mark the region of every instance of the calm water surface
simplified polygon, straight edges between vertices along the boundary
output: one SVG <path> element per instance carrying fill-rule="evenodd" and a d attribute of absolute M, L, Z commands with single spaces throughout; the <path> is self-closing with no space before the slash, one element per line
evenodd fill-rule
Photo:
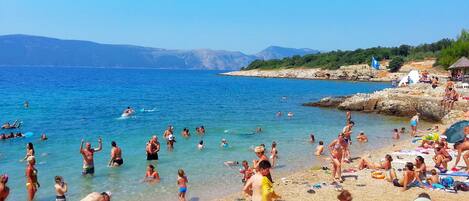
<path fill-rule="evenodd" d="M 389 87 L 389 83 L 372 83 L 251 78 L 218 76 L 216 71 L 177 71 L 132 69 L 38 68 L 3 68 L 0 75 L 1 101 L 0 121 L 4 122 L 19 119 L 23 121 L 22 132 L 35 132 L 31 138 L 0 141 L 0 173 L 9 173 L 11 193 L 9 200 L 26 200 L 25 175 L 25 163 L 19 161 L 24 157 L 26 142 L 34 142 L 38 165 L 40 187 L 36 201 L 49 201 L 54 199 L 54 175 L 61 175 L 69 185 L 68 197 L 72 200 L 78 200 L 93 191 L 113 191 L 113 200 L 177 200 L 177 169 L 183 168 L 190 179 L 188 198 L 207 200 L 241 190 L 241 177 L 237 168 L 226 168 L 222 162 L 227 160 L 252 161 L 255 156 L 249 148 L 264 142 L 269 149 L 273 140 L 277 141 L 280 158 L 278 172 L 295 170 L 317 162 L 313 155 L 314 146 L 307 142 L 308 134 L 313 131 L 318 139 L 327 143 L 343 128 L 344 114 L 338 110 L 304 107 L 300 104 L 331 95 L 345 95 L 361 92 L 370 92 Z M 160 184 L 152 185 L 141 183 L 148 163 L 145 159 L 145 144 L 154 133 L 162 139 L 162 133 L 169 124 L 174 125 L 177 138 L 174 152 L 169 152 L 162 146 L 160 160 L 156 166 L 162 178 Z M 403 119 L 354 113 L 354 119 L 357 123 L 355 131 L 364 130 L 370 135 L 370 140 L 377 146 L 382 146 L 383 139 L 387 139 L 392 128 L 401 126 L 405 123 Z M 96 175 L 92 178 L 81 176 L 82 160 L 79 150 L 80 141 L 83 137 L 97 147 L 97 136 L 103 136 L 104 150 L 95 154 Z M 119 168 L 107 168 L 112 139 L 123 149 L 124 165 Z M 119 119 L 121 112 L 129 105 L 138 110 L 134 118 Z M 195 135 L 195 126 L 204 125 L 207 134 L 203 137 Z M 275 117 L 276 111 L 294 112 L 294 118 Z M 188 139 L 181 138 L 180 133 L 185 126 L 194 134 Z M 354 152 L 373 148 L 373 143 L 365 145 L 354 145 Z M 218 146 L 222 138 L 226 138 L 231 146 L 227 149 L 222 149 Z M 198 152 L 196 145 L 202 138 L 207 148 Z M 39 139 L 43 131 L 50 139 L 42 143 Z M 262 127 L 264 133 L 257 135 L 251 134 L 258 127 Z M 25 110 L 22 103 L 29 100 L 30 108 Z M 140 112 L 140 109 L 154 109 L 154 112 Z"/>

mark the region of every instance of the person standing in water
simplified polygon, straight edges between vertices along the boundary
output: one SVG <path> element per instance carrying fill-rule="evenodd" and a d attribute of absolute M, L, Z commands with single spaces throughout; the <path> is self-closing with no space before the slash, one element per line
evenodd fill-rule
<path fill-rule="evenodd" d="M 169 151 L 173 150 L 174 142 L 175 142 L 173 134 L 173 128 L 174 130 L 173 126 L 169 125 L 167 129 L 166 131 L 165 129 L 163 136 L 165 140 L 166 138 L 166 141 L 167 147 Z"/>
<path fill-rule="evenodd" d="M 147 170 L 144 181 L 149 183 L 153 183 L 158 182 L 160 181 L 160 177 L 158 172 L 156 171 L 154 166 L 151 164 L 149 164 L 147 168 Z"/>
<path fill-rule="evenodd" d="M 147 156 L 147 160 L 158 160 L 158 153 L 160 149 L 160 144 L 156 135 L 154 135 L 151 140 L 147 143 L 146 150 Z"/>
<path fill-rule="evenodd" d="M 324 148 L 323 141 L 319 141 L 319 144 L 316 148 L 316 150 L 315 155 L 318 156 L 322 155 L 322 154 L 324 150 Z"/>
<path fill-rule="evenodd" d="M 82 174 L 85 175 L 94 175 L 94 153 L 102 150 L 102 141 L 101 137 L 99 137 L 98 142 L 98 147 L 96 148 L 91 148 L 91 144 L 88 142 L 86 142 L 86 146 L 87 147 L 83 148 L 84 140 L 82 139 L 80 147 L 80 153 L 82 154 L 83 158 L 83 170 Z"/>
<path fill-rule="evenodd" d="M 185 196 L 187 192 L 187 186 L 188 180 L 183 169 L 179 169 L 178 172 L 177 184 L 178 186 L 178 193 L 179 201 L 184 201 L 186 200 Z"/>
<path fill-rule="evenodd" d="M 8 179 L 8 175 L 5 174 L 0 176 L 0 201 L 5 201 L 9 195 L 10 191 L 9 187 L 7 185 Z"/>
<path fill-rule="evenodd" d="M 278 158 L 278 154 L 277 145 L 275 141 L 273 141 L 271 147 L 272 147 L 271 149 L 271 153 L 270 151 L 271 155 L 270 158 L 272 162 L 272 167 L 275 167 L 276 162 Z"/>
<path fill-rule="evenodd" d="M 34 156 L 29 156 L 28 159 L 27 157 L 28 165 L 25 172 L 27 182 L 26 184 L 28 195 L 28 201 L 30 201 L 34 200 L 35 195 L 40 185 L 37 178 L 38 178 L 38 172 L 35 166 L 36 161 Z"/>
<path fill-rule="evenodd" d="M 65 193 L 68 191 L 68 187 L 66 183 L 64 182 L 62 177 L 60 176 L 55 176 L 55 186 L 54 184 L 56 195 L 56 200 L 54 201 L 66 201 Z"/>
<path fill-rule="evenodd" d="M 410 121 L 411 129 L 411 136 L 415 136 L 417 132 L 417 125 L 418 127 L 420 113 L 418 113 L 412 117 Z"/>
<path fill-rule="evenodd" d="M 123 163 L 122 155 L 122 151 L 120 147 L 118 147 L 115 141 L 112 141 L 111 144 L 112 147 L 111 152 L 111 158 L 109 162 L 108 166 L 113 167 L 121 166 Z"/>
<path fill-rule="evenodd" d="M 353 121 L 350 121 L 343 129 L 342 133 L 344 134 L 343 138 L 346 143 L 343 148 L 344 148 L 344 153 L 343 151 L 344 157 L 343 155 L 343 160 L 347 162 L 350 162 L 350 155 L 351 157 L 350 147 L 349 147 L 352 143 L 351 141 L 352 129 L 355 124 Z"/>
<path fill-rule="evenodd" d="M 352 120 L 352 115 L 350 110 L 349 109 L 346 113 L 346 124 L 349 124 Z"/>
<path fill-rule="evenodd" d="M 27 158 L 31 156 L 35 156 L 35 150 L 33 144 L 30 142 L 29 142 L 26 147 L 26 154 L 23 160 L 23 161 L 26 160 L 27 160 Z"/>

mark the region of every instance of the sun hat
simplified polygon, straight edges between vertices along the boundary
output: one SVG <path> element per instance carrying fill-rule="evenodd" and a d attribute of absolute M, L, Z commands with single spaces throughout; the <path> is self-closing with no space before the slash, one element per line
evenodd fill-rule
<path fill-rule="evenodd" d="M 258 147 L 255 147 L 254 151 L 256 152 L 254 153 L 259 153 L 264 152 L 264 148 L 261 146 L 257 146 Z"/>

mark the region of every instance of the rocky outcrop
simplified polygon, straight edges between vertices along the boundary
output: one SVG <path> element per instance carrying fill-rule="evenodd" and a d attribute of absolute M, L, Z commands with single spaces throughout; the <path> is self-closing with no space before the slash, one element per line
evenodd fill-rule
<path fill-rule="evenodd" d="M 436 89 L 432 89 L 428 84 L 416 84 L 409 87 L 386 89 L 369 94 L 357 94 L 344 99 L 345 98 L 339 98 L 335 99 L 329 97 L 320 101 L 315 103 L 307 104 L 308 106 L 329 107 L 329 102 L 333 102 L 330 100 L 338 100 L 331 105 L 337 105 L 337 108 L 341 110 L 346 110 L 368 112 L 372 112 L 380 114 L 407 117 L 415 115 L 418 111 L 423 119 L 431 121 L 438 121 L 449 122 L 457 118 L 463 114 L 465 109 L 469 108 L 469 102 L 465 100 L 461 100 L 456 102 L 452 111 L 444 111 L 440 103 L 443 98 L 444 91 L 443 87 L 437 87 Z"/>
<path fill-rule="evenodd" d="M 327 97 L 323 98 L 319 101 L 316 102 L 304 103 L 303 106 L 322 107 L 336 107 L 340 104 L 345 101 L 345 99 L 349 98 L 351 96 L 339 96 L 335 97 Z"/>

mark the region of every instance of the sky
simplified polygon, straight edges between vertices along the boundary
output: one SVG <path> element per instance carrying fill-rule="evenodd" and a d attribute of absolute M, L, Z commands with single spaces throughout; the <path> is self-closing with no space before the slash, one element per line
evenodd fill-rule
<path fill-rule="evenodd" d="M 443 38 L 455 38 L 463 28 L 469 29 L 469 0 L 295 0 L 123 0 L 84 0 L 76 1 L 54 0 L 0 0 L 0 35 L 15 34 L 25 34 L 67 39 L 89 40 L 101 43 L 116 44 L 129 44 L 170 49 L 195 49 L 204 48 L 240 51 L 250 54 L 258 52 L 271 45 L 299 48 L 311 48 L 325 51 L 341 49 L 347 50 L 377 46 L 397 46 L 401 44 L 414 45 L 433 42 Z"/>

